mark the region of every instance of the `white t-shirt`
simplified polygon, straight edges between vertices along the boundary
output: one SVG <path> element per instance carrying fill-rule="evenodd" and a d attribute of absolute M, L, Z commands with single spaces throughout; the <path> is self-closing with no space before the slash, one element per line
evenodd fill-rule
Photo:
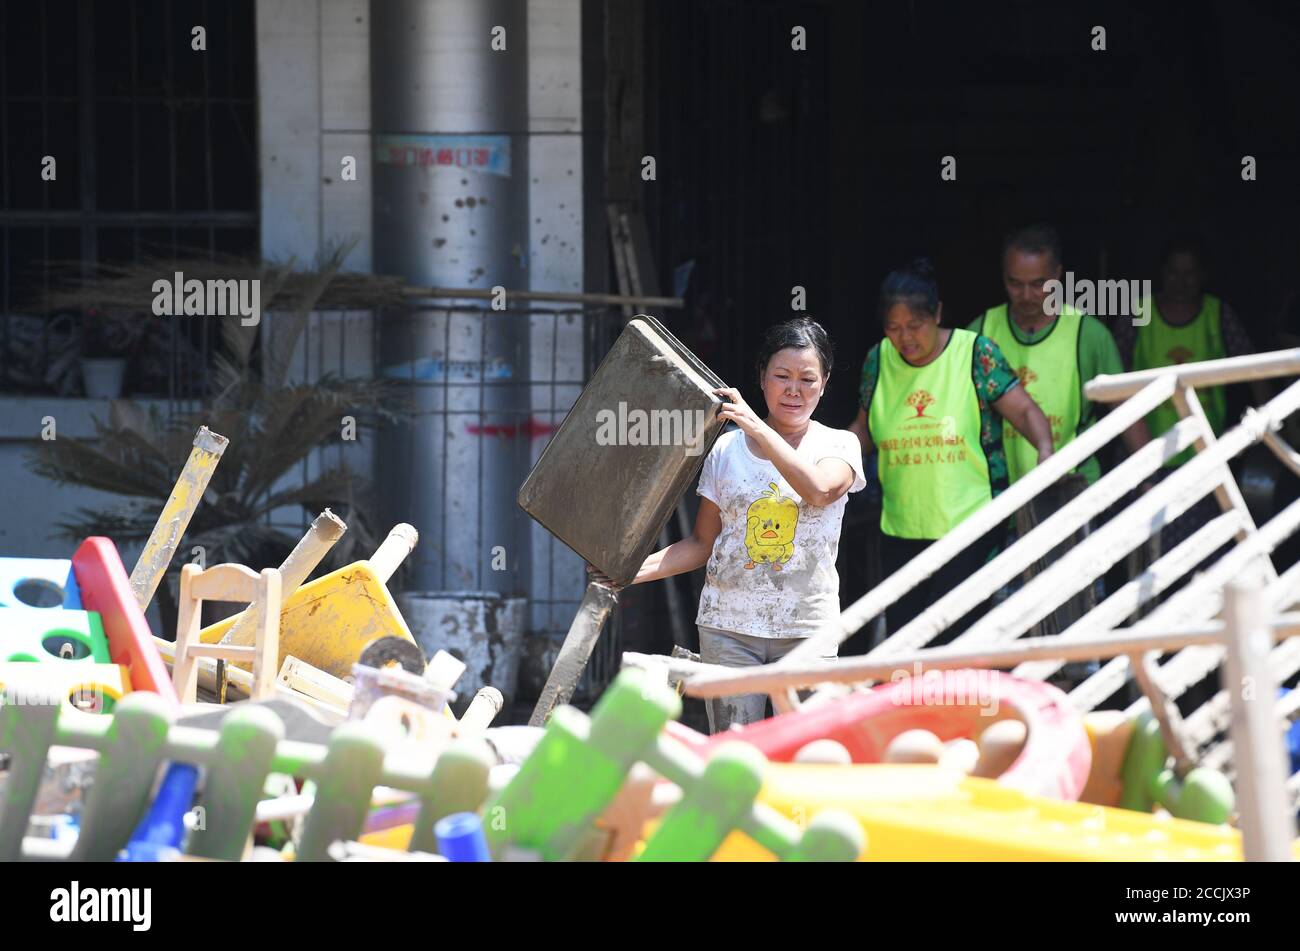
<path fill-rule="evenodd" d="M 771 461 L 761 459 L 750 450 L 742 431 L 734 427 L 720 436 L 703 464 L 696 492 L 720 508 L 722 527 L 709 559 L 696 624 L 759 637 L 806 637 L 839 620 L 840 608 L 836 561 L 842 518 L 847 502 L 847 493 L 825 508 L 804 503 Z M 812 420 L 796 452 L 814 463 L 829 458 L 843 459 L 855 474 L 850 493 L 865 487 L 860 444 L 853 432 L 828 428 Z"/>

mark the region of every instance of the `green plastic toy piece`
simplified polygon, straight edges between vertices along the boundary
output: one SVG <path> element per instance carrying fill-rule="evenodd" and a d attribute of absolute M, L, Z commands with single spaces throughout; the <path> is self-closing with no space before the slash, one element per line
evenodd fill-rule
<path fill-rule="evenodd" d="M 204 822 L 192 832 L 188 846 L 189 854 L 206 858 L 236 861 L 241 858 L 255 818 L 256 808 L 279 741 L 283 739 L 284 727 L 280 718 L 272 711 L 256 705 L 244 705 L 232 710 L 222 723 L 216 747 L 208 762 L 207 781 L 201 803 L 204 809 Z"/>
<path fill-rule="evenodd" d="M 1235 794 L 1229 781 L 1219 771 L 1206 767 L 1197 767 L 1189 771 L 1181 783 L 1169 763 L 1169 757 L 1158 721 L 1148 710 L 1137 717 L 1121 771 L 1123 786 L 1120 807 L 1148 813 L 1158 803 L 1177 818 L 1216 824 L 1225 823 L 1235 810 Z"/>
<path fill-rule="evenodd" d="M 682 800 L 668 812 L 640 855 L 637 861 L 705 861 L 718 849 L 729 834 L 751 814 L 755 800 L 762 786 L 762 773 L 767 760 L 758 749 L 749 744 L 736 743 L 722 745 L 705 764 L 702 774 L 685 788 Z"/>
<path fill-rule="evenodd" d="M 805 831 L 768 806 L 756 800 L 766 759 L 759 750 L 744 743 L 723 744 L 705 766 L 684 744 L 663 735 L 646 757 L 646 763 L 688 792 L 647 843 L 639 860 L 687 860 L 693 857 L 703 860 L 711 856 L 730 833 L 739 829 L 782 861 L 855 861 L 865 850 L 865 835 L 856 819 L 842 811 L 826 810 L 816 815 Z M 716 758 L 725 752 L 721 771 L 707 780 Z M 702 783 L 705 793 L 696 792 Z"/>
<path fill-rule="evenodd" d="M 306 820 L 297 852 L 299 861 L 329 861 L 328 848 L 336 840 L 356 840 L 362 832 L 374 787 L 380 782 L 385 754 L 384 743 L 374 727 L 362 721 L 349 721 L 339 726 L 331 736 L 322 776 L 316 777 L 317 789 L 315 800 Z"/>
<path fill-rule="evenodd" d="M 19 860 L 30 814 L 37 797 L 49 749 L 55 738 L 61 705 L 44 705 L 26 706 L 5 702 L 0 694 L 0 752 L 11 756 L 6 784 L 0 785 L 5 794 L 0 799 L 0 862 L 13 862 Z"/>
<path fill-rule="evenodd" d="M 128 695 L 117 707 L 107 731 L 98 747 L 100 752 L 94 783 L 88 794 L 82 814 L 80 834 L 69 858 L 74 861 L 112 861 L 126 844 L 150 803 L 150 795 L 161 764 L 165 758 L 168 731 L 174 711 L 161 697 L 151 692 L 141 691 Z M 79 724 L 69 716 L 61 719 L 60 728 L 66 727 L 75 737 Z"/>
<path fill-rule="evenodd" d="M 798 844 L 781 856 L 783 861 L 800 862 L 855 862 L 866 850 L 866 835 L 860 823 L 851 815 L 839 810 L 826 810 L 817 814 L 811 819 Z"/>
<path fill-rule="evenodd" d="M 476 739 L 461 739 L 449 746 L 438 758 L 426 789 L 421 792 L 421 806 L 408 851 L 437 854 L 437 841 L 433 826 L 442 818 L 460 812 L 477 812 L 487 797 L 489 773 L 494 760 L 490 750 L 483 741 Z"/>
<path fill-rule="evenodd" d="M 333 842 L 359 838 L 377 784 L 414 792 L 422 802 L 411 851 L 431 851 L 434 822 L 452 812 L 476 810 L 486 797 L 491 755 L 481 739 L 460 739 L 434 760 L 397 755 L 387 762 L 387 741 L 368 723 L 353 720 L 335 729 L 328 746 L 284 739 L 284 724 L 273 709 L 250 702 L 230 711 L 218 730 L 171 723 L 172 712 L 157 695 L 142 691 L 125 696 L 112 716 L 89 717 L 65 706 L 0 707 L 0 750 L 13 756 L 0 807 L 0 860 L 53 856 L 37 843 L 23 842 L 51 744 L 97 750 L 101 759 L 82 814 L 82 830 L 71 856 L 84 860 L 112 860 L 126 843 L 149 804 L 149 795 L 162 762 L 191 762 L 205 768 L 204 822 L 194 829 L 187 846 L 190 855 L 233 860 L 242 856 L 267 776 L 272 772 L 302 777 L 316 789 L 297 852 L 299 861 L 324 861 Z M 621 672 L 589 718 L 570 706 L 555 711 L 544 737 L 510 784 L 483 809 L 484 824 L 493 852 L 550 860 L 594 856 L 600 841 L 593 824 L 614 799 L 635 762 L 643 761 L 682 788 L 684 798 L 665 818 L 642 858 L 646 860 L 709 858 L 728 835 L 739 828 L 783 860 L 836 861 L 856 858 L 864 848 L 861 827 L 850 817 L 823 812 L 804 830 L 757 800 L 766 760 L 758 750 L 740 743 L 722 748 L 708 764 L 661 730 L 681 709 L 677 693 L 636 669 Z"/>
<path fill-rule="evenodd" d="M 652 748 L 665 724 L 680 714 L 681 701 L 675 692 L 663 684 L 655 684 L 640 669 L 630 668 L 622 670 L 592 711 L 590 719 L 574 708 L 565 706 L 554 711 L 542 740 L 507 786 L 484 806 L 484 830 L 494 856 L 502 856 L 507 848 L 535 851 L 543 861 L 567 860 L 584 841 L 593 822 L 615 798 L 633 764 Z"/>
<path fill-rule="evenodd" d="M 662 734 L 663 725 L 680 714 L 680 699 L 668 687 L 652 682 L 645 672 L 631 667 L 622 671 L 592 712 L 591 720 L 570 706 L 554 711 L 545 736 L 506 788 L 485 806 L 484 823 L 490 846 L 497 857 L 526 853 L 546 862 L 592 856 L 593 823 L 614 799 L 638 759 L 683 789 L 683 799 L 668 812 L 638 858 L 642 861 L 687 861 L 709 859 L 731 832 L 740 829 L 782 859 L 806 861 L 842 861 L 856 859 L 864 849 L 864 835 L 858 822 L 849 815 L 823 812 L 805 831 L 757 800 L 767 759 L 756 748 L 744 743 L 722 745 L 707 763 L 685 745 Z"/>

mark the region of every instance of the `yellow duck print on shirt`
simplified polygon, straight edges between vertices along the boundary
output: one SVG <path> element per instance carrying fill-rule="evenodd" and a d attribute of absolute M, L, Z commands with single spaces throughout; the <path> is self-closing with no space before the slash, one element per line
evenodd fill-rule
<path fill-rule="evenodd" d="M 770 489 L 748 506 L 745 544 L 749 560 L 743 567 L 747 570 L 752 569 L 758 564 L 769 564 L 775 572 L 782 570 L 782 565 L 788 562 L 794 553 L 794 537 L 799 513 L 797 503 L 792 499 L 782 497 L 776 483 L 768 483 Z"/>

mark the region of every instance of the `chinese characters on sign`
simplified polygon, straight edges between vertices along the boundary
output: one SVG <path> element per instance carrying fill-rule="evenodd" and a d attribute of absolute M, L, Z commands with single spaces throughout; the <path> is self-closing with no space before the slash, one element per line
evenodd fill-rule
<path fill-rule="evenodd" d="M 378 135 L 375 140 L 375 161 L 380 164 L 402 167 L 431 168 L 441 167 L 511 177 L 510 136 L 484 135 Z"/>

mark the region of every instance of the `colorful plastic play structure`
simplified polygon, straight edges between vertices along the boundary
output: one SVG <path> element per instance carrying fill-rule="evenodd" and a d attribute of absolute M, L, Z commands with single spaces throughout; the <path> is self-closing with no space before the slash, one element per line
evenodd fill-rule
<path fill-rule="evenodd" d="M 24 691 L 30 700 L 43 699 L 46 704 L 60 701 L 106 711 L 134 689 L 157 693 L 168 706 L 177 706 L 177 697 L 141 610 L 131 592 L 129 580 L 112 542 L 104 538 L 89 538 L 78 547 L 71 560 L 0 558 L 0 687 L 10 694 Z"/>
<path fill-rule="evenodd" d="M 413 527 L 398 524 L 372 556 L 311 580 L 310 575 L 347 526 L 325 510 L 281 566 L 184 566 L 176 644 L 154 637 L 144 615 L 226 444 L 204 428 L 137 566 L 129 576 L 108 538 L 85 539 L 68 560 L 0 558 L 0 861 L 882 861 L 901 860 L 1218 861 L 1294 858 L 1300 693 L 1281 684 L 1300 671 L 1300 565 L 1277 573 L 1267 555 L 1300 526 L 1300 501 L 1258 529 L 1242 510 L 1225 462 L 1251 442 L 1272 439 L 1274 421 L 1300 408 L 1300 382 L 1215 441 L 1203 433 L 1193 387 L 1227 382 L 1232 373 L 1205 364 L 1100 381 L 1092 397 L 1126 402 L 931 547 L 928 563 L 910 562 L 845 612 L 840 626 L 765 668 L 714 668 L 686 658 L 624 654 L 624 667 L 587 714 L 566 703 L 614 596 L 584 599 L 592 624 L 576 624 L 531 726 L 493 726 L 502 694 L 484 685 L 459 721 L 449 707 L 466 666 L 447 651 L 424 657 L 386 585 L 418 540 Z M 1150 410 L 1173 396 L 1183 420 L 1053 514 L 867 655 L 825 662 L 818 641 L 855 631 L 934 568 Z M 1225 513 L 1058 634 L 1017 639 L 1198 496 L 1216 491 Z M 775 716 L 711 737 L 680 724 L 684 694 L 704 699 L 756 692 L 771 696 Z M 1189 444 L 1198 448 L 1191 460 L 1048 567 L 1040 558 Z M 970 606 L 1006 584 L 1014 590 L 949 644 L 925 647 Z M 1221 684 L 1257 684 L 1255 690 L 1224 690 L 1185 714 L 1176 701 L 1222 665 Z M 1151 603 L 1217 545 L 1236 541 L 1227 554 L 1158 604 Z M 1098 661 L 1068 692 L 1046 681 L 1067 663 Z M 203 602 L 244 601 L 242 613 L 202 628 Z M 1101 709 L 1131 679 L 1135 688 L 1118 709 Z M 1299 352 L 1276 363 L 1290 372 L 1300 365 Z M 1131 628 L 1121 627 L 1142 608 L 1153 610 Z"/>

